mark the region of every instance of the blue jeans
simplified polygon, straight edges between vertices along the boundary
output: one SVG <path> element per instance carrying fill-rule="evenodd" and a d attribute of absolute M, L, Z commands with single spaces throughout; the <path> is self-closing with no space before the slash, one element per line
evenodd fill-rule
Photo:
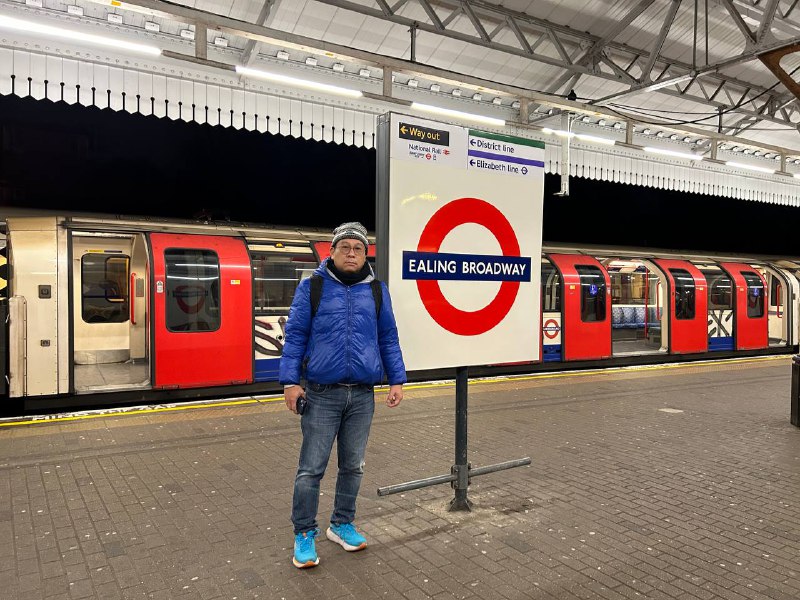
<path fill-rule="evenodd" d="M 363 475 L 364 456 L 375 406 L 373 386 L 340 386 L 309 383 L 305 389 L 308 405 L 301 419 L 303 439 L 294 487 L 292 518 L 295 534 L 302 533 L 316 528 L 320 483 L 324 475 L 335 438 L 337 440 L 338 472 L 333 512 L 331 516 L 331 524 L 351 523 L 354 519 L 356 500 Z"/>

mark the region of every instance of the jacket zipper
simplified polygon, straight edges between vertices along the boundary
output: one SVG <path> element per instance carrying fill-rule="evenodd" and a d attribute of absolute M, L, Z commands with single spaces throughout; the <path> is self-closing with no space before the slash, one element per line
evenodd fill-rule
<path fill-rule="evenodd" d="M 346 346 L 346 362 L 347 370 L 346 368 L 347 377 L 346 382 L 350 383 L 352 369 L 350 360 L 351 346 L 352 309 L 351 294 L 350 286 L 346 286 L 345 285 L 348 309 L 347 329 Z"/>

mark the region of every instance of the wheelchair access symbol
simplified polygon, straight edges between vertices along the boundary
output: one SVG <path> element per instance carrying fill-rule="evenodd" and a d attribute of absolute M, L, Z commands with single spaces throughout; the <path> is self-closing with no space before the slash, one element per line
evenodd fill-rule
<path fill-rule="evenodd" d="M 432 257 L 439 253 L 442 242 L 449 233 L 458 226 L 469 223 L 475 223 L 488 229 L 498 241 L 503 256 L 445 255 L 451 257 L 458 256 L 460 261 L 450 273 L 437 278 L 415 277 L 420 298 L 429 315 L 444 329 L 456 335 L 469 336 L 480 335 L 496 327 L 508 314 L 515 302 L 521 281 L 530 281 L 530 258 L 522 257 L 517 236 L 507 218 L 492 204 L 476 198 L 461 198 L 447 203 L 434 213 L 422 231 L 416 252 Z M 501 281 L 500 288 L 494 298 L 484 308 L 474 311 L 461 310 L 452 305 L 445 297 L 440 288 L 439 279 L 482 280 Z M 476 271 L 483 276 L 475 276 Z"/>

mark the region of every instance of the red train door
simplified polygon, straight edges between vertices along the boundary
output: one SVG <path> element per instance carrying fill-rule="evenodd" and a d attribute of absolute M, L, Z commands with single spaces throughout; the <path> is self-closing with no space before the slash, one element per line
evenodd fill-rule
<path fill-rule="evenodd" d="M 153 289 L 155 360 L 154 388 L 186 388 L 250 383 L 253 379 L 253 334 L 252 279 L 249 255 L 244 242 L 239 239 L 219 236 L 155 234 L 150 235 L 153 258 Z"/>
<path fill-rule="evenodd" d="M 761 349 L 768 347 L 768 316 L 766 306 L 766 284 L 760 274 L 752 266 L 741 263 L 724 263 L 719 263 L 720 267 L 728 273 L 732 280 L 735 292 L 734 310 L 735 328 L 735 341 L 737 350 Z"/>
<path fill-rule="evenodd" d="M 602 359 L 611 357 L 611 324 L 610 279 L 608 274 L 602 266 L 595 258 L 583 255 L 555 254 L 546 255 L 556 267 L 561 275 L 562 295 L 562 351 L 563 361 Z"/>
<path fill-rule="evenodd" d="M 674 354 L 701 352 L 708 352 L 708 336 L 707 311 L 708 293 L 706 279 L 696 266 L 686 261 L 665 259 L 654 259 L 654 263 L 664 272 L 669 283 L 669 351 Z"/>

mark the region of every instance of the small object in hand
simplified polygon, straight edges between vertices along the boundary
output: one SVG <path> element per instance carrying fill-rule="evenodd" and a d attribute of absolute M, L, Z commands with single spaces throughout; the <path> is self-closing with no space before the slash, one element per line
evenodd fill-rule
<path fill-rule="evenodd" d="M 296 410 L 297 414 L 301 415 L 305 412 L 308 403 L 305 397 L 306 396 L 302 396 L 297 399 L 296 404 Z"/>

